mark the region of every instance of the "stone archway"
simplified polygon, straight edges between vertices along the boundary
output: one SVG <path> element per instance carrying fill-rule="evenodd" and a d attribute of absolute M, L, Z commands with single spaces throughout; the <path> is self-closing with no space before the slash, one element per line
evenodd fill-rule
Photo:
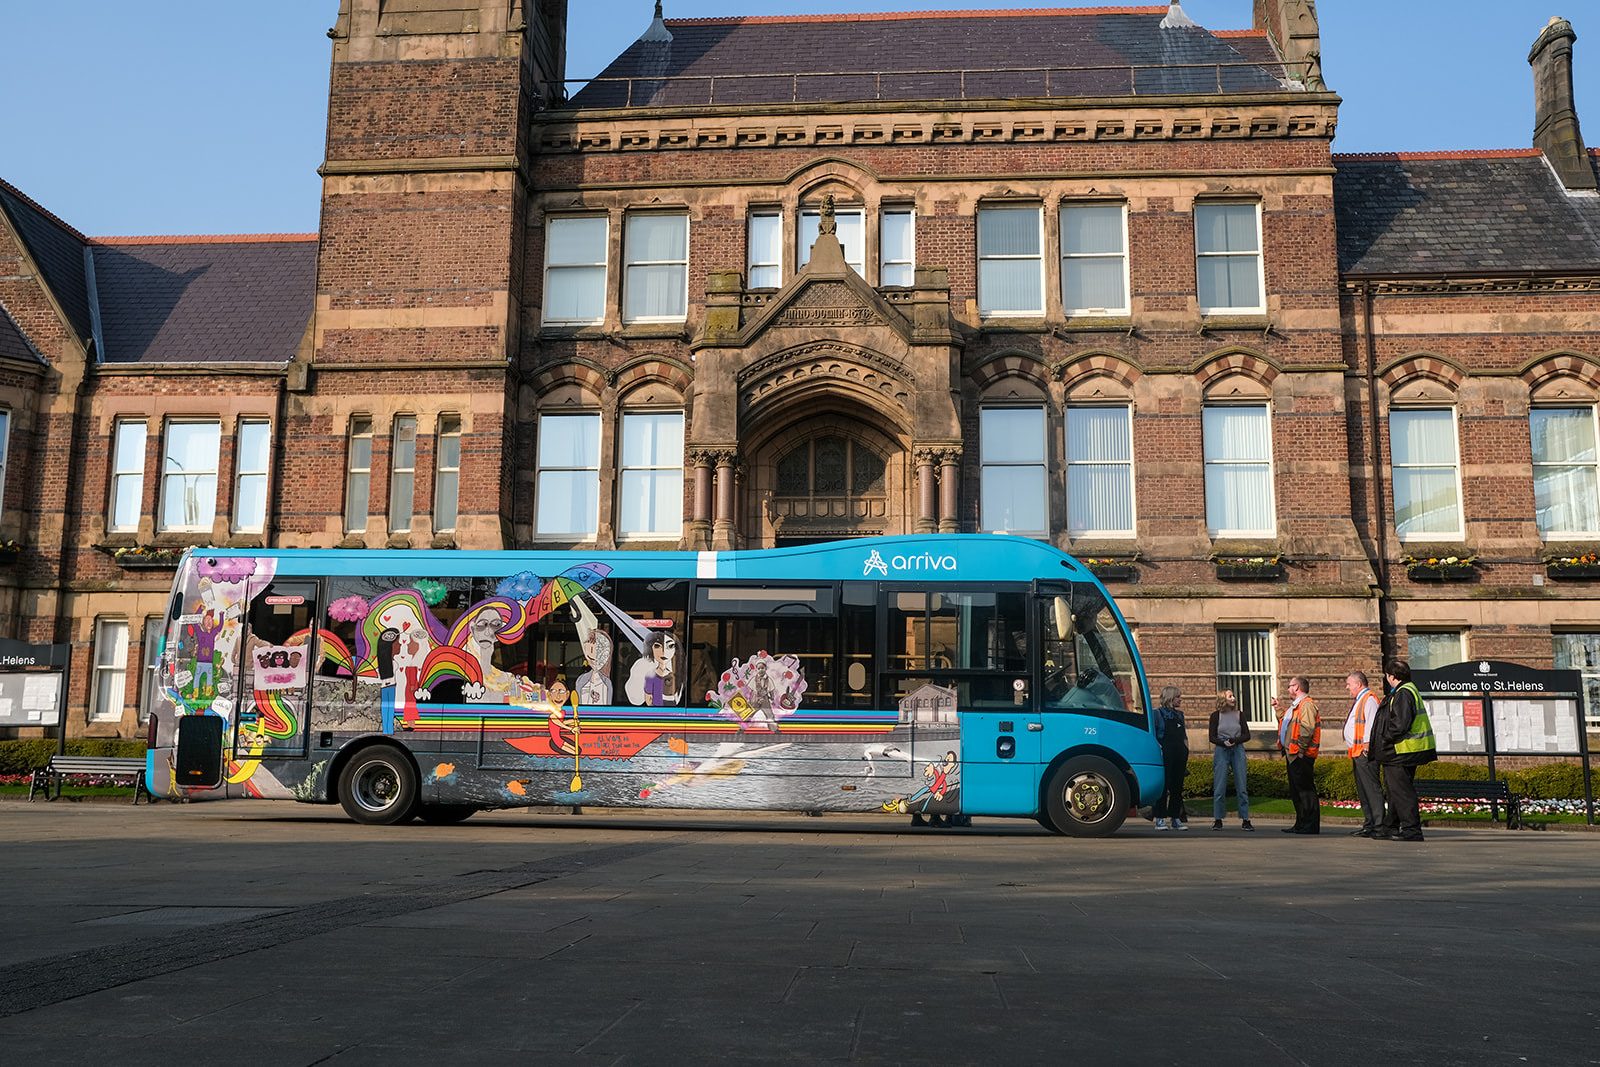
<path fill-rule="evenodd" d="M 858 406 L 843 401 L 821 410 L 814 404 L 796 412 L 795 417 L 767 433 L 747 441 L 745 511 L 741 525 L 747 547 L 768 547 L 812 541 L 910 532 L 914 521 L 910 438 Z"/>

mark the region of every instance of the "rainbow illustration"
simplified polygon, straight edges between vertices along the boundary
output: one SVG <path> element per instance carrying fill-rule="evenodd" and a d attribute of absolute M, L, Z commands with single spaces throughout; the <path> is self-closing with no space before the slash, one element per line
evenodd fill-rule
<path fill-rule="evenodd" d="M 256 690 L 253 695 L 257 718 L 252 732 L 277 740 L 285 740 L 295 737 L 299 732 L 298 721 L 281 692 Z"/>
<path fill-rule="evenodd" d="M 355 663 L 351 650 L 338 636 L 329 630 L 324 630 L 319 634 L 322 661 L 333 664 L 338 674 L 346 676 L 354 675 Z"/>
<path fill-rule="evenodd" d="M 432 690 L 440 680 L 456 679 L 464 683 L 479 683 L 483 681 L 481 664 L 478 659 L 462 648 L 451 645 L 441 645 L 429 652 L 423 664 L 421 682 L 423 689 Z"/>

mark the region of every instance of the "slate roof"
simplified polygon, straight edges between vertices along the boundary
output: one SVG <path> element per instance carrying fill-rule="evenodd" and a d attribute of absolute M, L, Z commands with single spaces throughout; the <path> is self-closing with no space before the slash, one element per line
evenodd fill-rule
<path fill-rule="evenodd" d="M 314 235 L 262 235 L 237 237 L 97 239 L 92 245 L 104 347 L 102 362 L 114 364 L 150 362 L 286 362 L 294 357 L 314 308 L 317 243 Z"/>
<path fill-rule="evenodd" d="M 37 265 L 45 283 L 53 293 L 80 339 L 87 341 L 92 333 L 89 297 L 84 260 L 85 237 L 12 186 L 0 179 L 0 210 L 4 211 Z"/>
<path fill-rule="evenodd" d="M 31 363 L 43 363 L 44 361 L 23 334 L 21 330 L 4 308 L 0 306 L 0 358 L 25 361 Z"/>
<path fill-rule="evenodd" d="M 1600 271 L 1600 197 L 1570 195 L 1538 151 L 1512 151 L 1336 156 L 1335 192 L 1340 268 L 1345 275 L 1366 275 L 1532 271 Z"/>
<path fill-rule="evenodd" d="M 1161 29 L 1167 6 L 1010 11 L 920 12 L 897 14 L 719 18 L 666 20 L 671 42 L 640 38 L 569 101 L 582 108 L 888 100 L 994 99 L 1283 91 L 1283 71 L 1266 34 L 1247 31 L 1216 35 L 1200 27 Z"/>

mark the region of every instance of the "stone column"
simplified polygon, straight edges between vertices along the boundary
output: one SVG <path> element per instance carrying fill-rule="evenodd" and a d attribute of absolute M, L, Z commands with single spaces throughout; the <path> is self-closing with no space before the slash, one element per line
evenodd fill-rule
<path fill-rule="evenodd" d="M 958 446 L 939 449 L 940 482 L 939 533 L 958 533 L 959 479 L 962 450 Z"/>
<path fill-rule="evenodd" d="M 937 482 L 937 467 L 939 460 L 939 449 L 917 448 L 913 454 L 915 463 L 917 483 L 917 510 L 913 530 L 917 533 L 933 533 L 938 527 Z"/>
<path fill-rule="evenodd" d="M 713 454 L 715 467 L 715 508 L 712 526 L 712 548 L 718 550 L 732 549 L 736 526 L 734 515 L 736 502 L 735 475 L 737 452 L 731 449 L 717 449 Z"/>
<path fill-rule="evenodd" d="M 686 547 L 692 550 L 707 550 L 710 546 L 712 524 L 714 451 L 708 449 L 692 448 L 688 451 L 687 459 L 692 481 L 691 511 L 686 526 Z"/>

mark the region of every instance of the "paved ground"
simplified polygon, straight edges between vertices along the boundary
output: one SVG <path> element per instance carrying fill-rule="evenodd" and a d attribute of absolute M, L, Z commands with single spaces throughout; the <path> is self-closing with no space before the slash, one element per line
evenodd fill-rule
<path fill-rule="evenodd" d="M 456 827 L 358 828 L 331 809 L 244 802 L 183 806 L 0 803 L 0 1061 L 315 1063 L 459 1062 L 470 1054 L 520 1063 L 1065 1063 L 1071 1061 L 1148 1064 L 1600 1063 L 1600 835 L 1437 829 L 1423 846 L 1262 832 L 1156 834 L 1143 822 L 1104 842 L 1061 840 L 1020 822 L 985 821 L 969 832 L 907 834 L 898 819 L 490 814 Z"/>

